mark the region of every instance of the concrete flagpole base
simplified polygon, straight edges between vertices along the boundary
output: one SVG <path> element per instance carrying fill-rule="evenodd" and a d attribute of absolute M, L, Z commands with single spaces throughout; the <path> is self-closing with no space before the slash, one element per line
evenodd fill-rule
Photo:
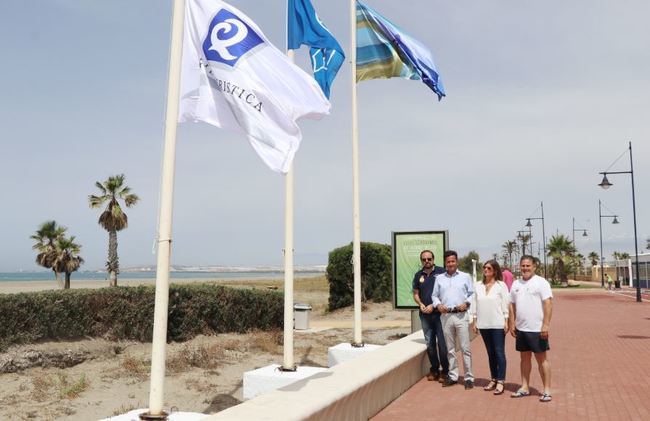
<path fill-rule="evenodd" d="M 328 349 L 328 367 L 332 367 L 338 364 L 354 359 L 363 354 L 373 351 L 382 347 L 381 345 L 365 344 L 360 347 L 356 347 L 349 343 L 342 343 L 329 348 Z"/>
<path fill-rule="evenodd" d="M 282 371 L 279 364 L 272 364 L 258 369 L 245 372 L 243 376 L 243 399 L 248 400 L 268 392 L 279 389 L 327 370 L 326 368 L 319 367 L 297 366 L 295 371 Z"/>

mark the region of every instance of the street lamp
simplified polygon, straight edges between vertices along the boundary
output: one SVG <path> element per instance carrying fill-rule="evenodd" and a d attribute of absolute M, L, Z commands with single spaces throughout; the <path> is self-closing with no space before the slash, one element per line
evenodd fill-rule
<path fill-rule="evenodd" d="M 600 257 L 601 287 L 605 288 L 604 287 L 604 258 L 603 254 L 602 235 L 602 218 L 613 218 L 612 224 L 619 224 L 619 222 L 616 215 L 602 215 L 602 206 L 600 198 L 599 200 L 599 219 L 600 241 Z"/>
<path fill-rule="evenodd" d="M 613 185 L 607 178 L 607 174 L 630 174 L 631 178 L 633 215 L 634 235 L 634 240 L 636 264 L 636 277 L 637 281 L 636 288 L 636 302 L 642 302 L 640 285 L 639 264 L 638 244 L 637 237 L 636 209 L 635 198 L 634 178 L 633 165 L 633 161 L 631 141 L 630 140 L 628 149 L 630 161 L 630 171 L 604 171 L 598 173 L 603 175 L 603 179 L 598 185 L 604 189 L 607 189 Z M 620 159 L 619 157 L 614 163 Z"/>
<path fill-rule="evenodd" d="M 547 276 L 547 263 L 546 246 L 545 229 L 544 210 L 543 206 L 543 202 L 541 202 L 541 217 L 536 217 L 526 218 L 527 220 L 526 226 L 530 228 L 532 227 L 531 220 L 541 220 L 542 222 L 543 245 L 544 255 L 544 278 L 548 277 Z"/>
<path fill-rule="evenodd" d="M 587 231 L 586 229 L 581 229 L 583 228 L 576 229 L 575 226 L 575 217 L 572 217 L 572 242 L 576 252 L 577 254 L 577 248 L 575 244 L 575 233 L 578 232 L 582 232 L 582 236 L 584 237 L 588 236 Z M 574 269 L 574 277 L 576 277 L 577 273 Z"/>
<path fill-rule="evenodd" d="M 584 233 L 581 235 L 584 237 L 588 236 L 587 231 L 588 230 L 580 228 L 576 229 L 575 226 L 575 217 L 572 217 L 572 241 L 575 248 L 575 232 L 580 232 Z"/>

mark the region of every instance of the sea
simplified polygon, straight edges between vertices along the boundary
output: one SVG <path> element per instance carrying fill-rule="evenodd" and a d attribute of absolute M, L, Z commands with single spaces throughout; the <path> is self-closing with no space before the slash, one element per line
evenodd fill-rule
<path fill-rule="evenodd" d="M 170 279 L 208 279 L 212 280 L 227 279 L 284 279 L 284 272 L 279 269 L 277 270 L 257 270 L 245 271 L 241 270 L 225 271 L 170 271 Z M 0 282 L 33 281 L 46 281 L 50 280 L 55 281 L 53 271 L 26 271 L 24 272 L 0 272 Z M 106 281 L 108 278 L 108 273 L 99 271 L 79 271 L 72 274 L 71 280 L 98 281 Z M 156 275 L 156 271 L 135 271 L 131 272 L 122 272 L 118 275 L 118 279 L 150 279 L 154 282 Z M 294 272 L 294 277 L 313 277 L 325 274 L 323 270 L 304 270 Z"/>

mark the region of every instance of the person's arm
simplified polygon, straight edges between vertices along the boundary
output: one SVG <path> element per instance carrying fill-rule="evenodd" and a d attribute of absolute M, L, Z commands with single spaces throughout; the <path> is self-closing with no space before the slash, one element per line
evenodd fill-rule
<path fill-rule="evenodd" d="M 540 335 L 540 339 L 548 339 L 551 319 L 552 313 L 552 298 L 548 298 L 542 301 L 543 307 L 543 322 Z"/>
<path fill-rule="evenodd" d="M 470 320 L 470 326 L 471 330 L 475 333 L 478 333 L 477 320 L 477 302 L 476 293 L 474 293 L 471 298 L 471 303 L 469 308 Z"/>
<path fill-rule="evenodd" d="M 444 305 L 443 306 L 440 297 L 440 282 L 437 278 L 433 288 L 432 297 L 432 306 L 433 308 L 437 308 L 440 313 L 446 313 L 446 309 Z"/>
<path fill-rule="evenodd" d="M 509 306 L 509 326 L 510 332 L 513 337 L 516 337 L 516 328 L 515 324 L 516 316 L 516 305 L 512 301 Z"/>
<path fill-rule="evenodd" d="M 471 307 L 472 298 L 474 294 L 473 282 L 472 281 L 468 274 L 465 280 L 466 293 L 465 296 L 465 301 L 457 307 L 462 311 L 464 311 L 469 307 Z"/>
<path fill-rule="evenodd" d="M 501 301 L 500 303 L 504 320 L 504 332 L 508 332 L 509 328 L 509 313 L 510 301 L 507 286 L 504 282 L 500 282 L 501 292 Z"/>
<path fill-rule="evenodd" d="M 419 295 L 419 289 L 414 289 L 413 292 L 413 298 L 417 305 L 419 306 L 420 310 L 424 312 L 424 311 L 426 307 L 422 302 Z"/>

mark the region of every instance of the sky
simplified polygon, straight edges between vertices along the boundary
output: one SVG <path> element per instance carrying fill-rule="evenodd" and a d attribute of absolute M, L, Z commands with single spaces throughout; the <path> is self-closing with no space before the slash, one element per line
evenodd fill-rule
<path fill-rule="evenodd" d="M 450 247 L 462 254 L 475 249 L 486 260 L 524 227 L 526 217 L 541 218 L 540 203 L 544 204 L 546 237 L 558 233 L 572 236 L 572 221 L 589 236 L 575 235 L 580 253 L 599 252 L 598 199 L 603 200 L 605 214 L 618 214 L 621 224 L 602 219 L 604 254 L 609 258 L 614 250 L 635 254 L 630 174 L 610 175 L 613 188 L 600 190 L 600 170 L 629 171 L 628 141 L 633 147 L 639 251 L 643 252 L 650 233 L 649 209 L 650 107 L 650 3 L 640 0 L 515 1 L 367 0 L 370 5 L 432 50 L 448 96 L 441 101 L 422 82 L 398 79 L 365 81 L 358 84 L 360 155 L 360 213 L 362 241 L 390 243 L 392 231 L 449 230 Z M 107 233 L 97 223 L 100 211 L 88 207 L 88 195 L 97 193 L 94 183 L 120 173 L 142 201 L 127 211 L 130 227 L 118 233 L 120 265 L 126 267 L 155 264 L 154 241 L 156 237 L 171 17 L 171 0 L 29 0 L 0 3 L 0 49 L 3 63 L 0 84 L 0 188 L 2 192 L 0 271 L 38 270 L 30 236 L 43 221 L 53 219 L 65 226 L 81 245 L 86 270 L 102 269 L 107 255 Z M 259 160 L 243 136 L 201 123 L 183 123 L 178 130 L 174 198 L 172 261 L 174 265 L 281 266 L 284 243 L 284 177 L 271 171 Z M 331 114 L 320 121 L 302 120 L 303 141 L 295 159 L 295 260 L 298 265 L 326 264 L 328 251 L 352 241 L 352 188 L 350 66 L 345 64 L 333 84 Z M 229 2 L 252 18 L 277 47 L 285 49 L 286 1 L 234 0 Z M 312 0 L 319 17 L 349 52 L 349 2 L 341 0 Z M 305 46 L 296 55 L 297 65 L 310 72 Z M 533 220 L 533 242 L 541 240 L 541 220 Z"/>

